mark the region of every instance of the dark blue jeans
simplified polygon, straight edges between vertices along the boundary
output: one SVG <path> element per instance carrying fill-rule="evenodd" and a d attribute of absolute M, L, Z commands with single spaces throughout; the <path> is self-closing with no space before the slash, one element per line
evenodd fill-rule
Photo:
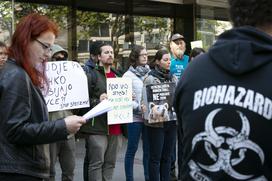
<path fill-rule="evenodd" d="M 182 134 L 181 127 L 178 127 L 177 134 L 178 140 L 177 138 L 178 142 L 178 179 L 181 179 L 181 175 L 182 159 L 183 152 L 182 145 Z"/>
<path fill-rule="evenodd" d="M 149 179 L 148 174 L 148 153 L 149 153 L 148 149 L 148 145 L 146 132 L 146 127 L 143 122 L 135 122 L 133 123 L 129 123 L 128 126 L 128 141 L 127 148 L 125 156 L 125 168 L 126 180 L 129 181 L 133 181 L 133 171 L 134 159 L 136 152 L 137 151 L 140 138 L 142 135 L 143 151 L 143 162 L 145 179 L 147 180 Z"/>
<path fill-rule="evenodd" d="M 147 131 L 148 139 L 149 143 L 153 143 L 149 145 L 149 180 L 152 181 L 169 181 L 170 179 L 171 161 L 171 155 L 173 151 L 175 144 L 177 128 L 176 122 L 174 121 L 164 122 L 164 127 L 162 128 L 152 127 L 148 127 Z"/>
<path fill-rule="evenodd" d="M 171 171 L 174 171 L 176 166 L 176 154 L 177 150 L 175 145 L 172 153 L 171 156 Z M 177 140 L 176 139 L 174 144 L 176 145 Z"/>

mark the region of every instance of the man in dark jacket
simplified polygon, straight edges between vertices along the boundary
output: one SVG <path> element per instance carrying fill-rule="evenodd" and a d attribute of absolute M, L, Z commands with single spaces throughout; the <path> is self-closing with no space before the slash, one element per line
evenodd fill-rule
<path fill-rule="evenodd" d="M 94 88 L 96 84 L 97 80 L 97 77 L 95 71 L 96 65 L 98 61 L 97 57 L 98 57 L 99 52 L 99 48 L 102 44 L 104 42 L 100 41 L 93 41 L 90 45 L 89 51 L 90 55 L 90 58 L 88 59 L 83 67 L 84 70 L 86 74 L 88 82 L 88 89 L 90 100 L 92 99 L 92 95 L 94 92 Z M 84 181 L 88 181 L 88 170 L 89 160 L 88 155 L 89 151 L 88 142 L 88 136 L 89 134 L 84 131 L 85 130 L 83 126 L 83 129 L 81 129 L 77 135 L 78 136 L 85 137 L 85 143 L 86 153 L 84 159 L 83 173 Z M 79 110 L 78 115 L 83 115 L 87 112 L 93 107 L 91 106 L 87 108 L 83 108 Z"/>
<path fill-rule="evenodd" d="M 97 61 L 98 63 L 97 57 L 99 53 L 99 49 L 100 45 L 102 45 L 103 42 L 101 41 L 94 41 L 90 44 L 89 53 L 90 53 L 90 57 L 82 67 L 86 74 L 88 82 L 88 87 L 89 97 L 91 98 L 94 91 L 93 89 L 96 83 L 97 79 L 95 72 L 94 74 L 94 70 L 96 67 Z M 89 111 L 92 107 L 86 107 L 88 108 L 83 108 L 76 111 L 78 111 L 77 114 L 79 115 L 83 115 Z"/>
<path fill-rule="evenodd" d="M 104 43 L 101 41 L 95 41 L 91 42 L 89 50 L 90 56 L 90 57 L 86 62 L 83 68 L 88 75 L 88 72 L 90 72 L 90 69 L 95 69 L 97 62 L 98 62 L 97 58 L 99 51 L 99 47 Z"/>
<path fill-rule="evenodd" d="M 89 164 L 88 169 L 88 180 L 91 181 L 111 181 L 113 173 L 117 156 L 118 149 L 121 144 L 121 136 L 122 132 L 120 124 L 114 125 L 108 125 L 107 118 L 107 114 L 103 114 L 96 117 L 89 121 L 89 123 L 82 127 L 80 131 L 89 135 L 87 139 L 87 156 Z M 107 99 L 106 88 L 106 82 L 107 78 L 112 78 L 120 76 L 115 72 L 112 68 L 114 57 L 113 50 L 112 46 L 104 43 L 98 47 L 98 53 L 97 57 L 98 61 L 98 66 L 94 71 L 96 75 L 96 82 L 93 88 L 93 91 L 90 98 L 90 103 L 92 107 L 100 103 L 102 100 Z"/>
<path fill-rule="evenodd" d="M 234 24 L 234 28 L 220 35 L 218 40 L 208 53 L 201 55 L 191 62 L 185 71 L 176 91 L 175 108 L 180 122 L 179 126 L 182 131 L 182 141 L 183 155 L 182 176 L 181 180 L 185 181 L 190 180 L 260 180 L 264 181 L 268 180 L 272 180 L 272 161 L 271 157 L 272 149 L 272 140 L 271 136 L 272 126 L 272 87 L 270 81 L 272 65 L 272 0 L 229 0 L 230 8 L 230 16 Z"/>

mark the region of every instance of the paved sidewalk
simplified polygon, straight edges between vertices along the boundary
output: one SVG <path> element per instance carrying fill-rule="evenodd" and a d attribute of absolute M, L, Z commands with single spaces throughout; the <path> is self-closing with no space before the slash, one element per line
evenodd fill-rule
<path fill-rule="evenodd" d="M 76 164 L 74 181 L 83 181 L 83 163 L 85 152 L 85 144 L 84 140 L 79 140 L 76 144 Z M 124 165 L 124 160 L 127 143 L 124 139 L 122 148 L 120 152 L 119 153 L 113 178 L 113 181 L 124 181 L 126 180 L 125 176 Z M 142 145 L 140 141 L 138 152 L 137 150 L 137 152 L 135 157 L 134 166 L 134 181 L 144 181 L 144 175 L 142 161 Z M 61 181 L 60 174 L 62 173 L 58 164 L 56 166 L 56 173 L 57 173 L 56 177 L 56 181 Z"/>

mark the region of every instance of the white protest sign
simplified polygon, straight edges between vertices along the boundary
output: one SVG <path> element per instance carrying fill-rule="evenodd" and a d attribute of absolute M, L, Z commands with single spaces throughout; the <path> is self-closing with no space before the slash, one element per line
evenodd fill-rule
<path fill-rule="evenodd" d="M 129 78 L 108 78 L 107 81 L 107 91 L 108 99 L 111 103 L 112 101 L 113 109 L 113 110 L 108 112 L 108 125 L 115 124 L 129 123 L 133 122 L 133 118 L 132 97 L 132 80 Z"/>
<path fill-rule="evenodd" d="M 194 41 L 190 42 L 191 46 L 191 49 L 196 48 L 203 48 L 203 44 L 202 40 L 196 40 L 198 41 Z"/>
<path fill-rule="evenodd" d="M 48 93 L 45 97 L 46 104 L 49 112 L 63 110 L 80 108 L 84 107 L 88 107 L 89 105 L 88 87 L 87 78 L 83 70 L 80 65 L 76 62 L 70 61 L 57 61 L 55 62 L 47 62 L 46 68 L 46 72 L 49 84 L 49 88 Z"/>

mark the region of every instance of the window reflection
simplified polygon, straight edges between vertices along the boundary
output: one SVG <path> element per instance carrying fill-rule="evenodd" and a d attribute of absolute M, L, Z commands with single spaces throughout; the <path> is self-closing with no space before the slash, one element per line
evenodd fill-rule
<path fill-rule="evenodd" d="M 150 59 L 154 55 L 157 49 L 163 46 L 168 46 L 169 42 L 169 38 L 173 29 L 173 19 L 168 18 L 145 16 L 133 16 L 129 17 L 121 14 L 115 14 L 76 10 L 76 25 L 71 23 L 75 21 L 69 21 L 68 18 L 69 9 L 64 6 L 49 5 L 43 4 L 15 2 L 15 26 L 19 19 L 31 12 L 37 12 L 48 16 L 58 24 L 60 28 L 60 33 L 55 42 L 68 50 L 68 45 L 71 40 L 71 36 L 77 36 L 72 39 L 76 39 L 73 51 L 77 51 L 77 59 L 83 64 L 89 57 L 89 46 L 91 41 L 100 40 L 107 42 L 111 42 L 113 46 L 116 59 L 115 62 L 115 66 L 120 69 L 126 69 L 128 66 L 128 56 L 133 44 L 142 45 L 146 47 Z M 8 42 L 12 34 L 11 26 L 12 18 L 12 12 L 11 1 L 5 1 L 0 3 L 0 15 L 1 19 L 0 24 L 0 41 Z M 69 32 L 72 26 L 76 26 L 76 34 Z"/>

